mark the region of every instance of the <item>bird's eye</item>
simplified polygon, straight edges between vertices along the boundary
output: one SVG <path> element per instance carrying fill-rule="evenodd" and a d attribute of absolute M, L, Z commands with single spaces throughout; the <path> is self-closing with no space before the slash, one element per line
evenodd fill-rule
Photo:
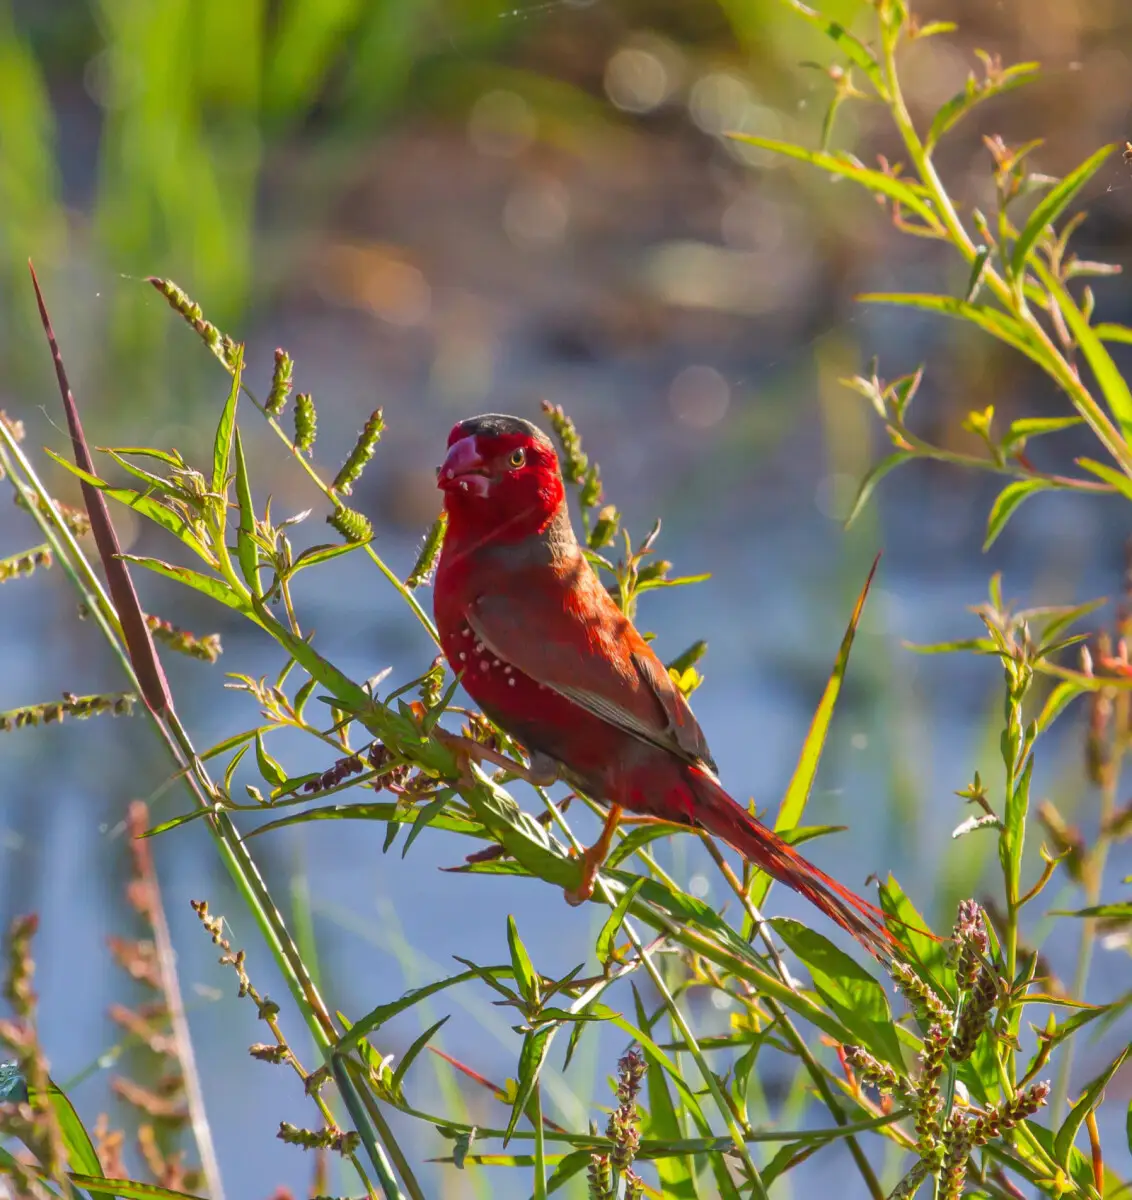
<path fill-rule="evenodd" d="M 517 448 L 510 454 L 509 461 L 512 468 L 519 468 L 525 464 L 526 458 L 526 454 L 525 450 L 521 448 Z"/>

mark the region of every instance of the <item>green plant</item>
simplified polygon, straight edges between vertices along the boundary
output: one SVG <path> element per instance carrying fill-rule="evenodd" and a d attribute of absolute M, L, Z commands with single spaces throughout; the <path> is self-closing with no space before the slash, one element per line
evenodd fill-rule
<path fill-rule="evenodd" d="M 978 774 L 960 795 L 977 809 L 963 836 L 997 838 L 1002 897 L 963 904 L 949 942 L 936 941 L 894 878 L 881 885 L 881 899 L 905 947 L 888 968 L 910 1011 L 895 1013 L 884 983 L 820 934 L 793 920 L 763 920 L 770 882 L 748 871 L 739 879 L 715 846 L 707 846 L 736 904 L 734 920 L 695 897 L 649 853 L 654 840 L 675 831 L 651 826 L 624 832 L 600 878 L 597 902 L 609 909 L 592 957 L 559 978 L 539 970 L 511 917 L 498 964 L 459 960 L 462 969 L 349 1017 L 323 999 L 308 958 L 259 874 L 250 846 L 276 829 L 312 821 L 378 820 L 404 855 L 433 829 L 466 837 L 473 848 L 462 870 L 573 886 L 578 845 L 563 807 L 535 788 L 540 816 L 524 813 L 498 778 L 476 770 L 470 783 L 434 730 L 448 716 L 464 721 L 467 735 L 501 745 L 498 730 L 455 704 L 455 687 L 429 644 L 436 634 L 418 598 L 440 544 L 438 523 L 405 581 L 376 552 L 367 518 L 342 502 L 377 447 L 384 423 L 376 412 L 333 480 L 322 479 L 308 458 L 317 430 L 313 398 L 297 395 L 287 429 L 292 363 L 281 351 L 263 403 L 244 384 L 243 347 L 218 329 L 176 284 L 152 281 L 216 356 L 231 379 L 204 468 L 169 447 L 107 451 L 138 486 L 115 486 L 94 469 L 57 349 L 55 355 L 78 464 L 61 463 L 79 477 L 110 589 L 109 597 L 22 447 L 16 423 L 0 418 L 0 468 L 39 527 L 42 544 L 11 561 L 61 565 L 102 629 L 191 797 L 192 807 L 149 831 L 172 838 L 186 821 L 204 822 L 290 992 L 286 1008 L 258 993 L 219 921 L 200 900 L 195 909 L 272 1036 L 250 1050 L 262 1062 L 293 1067 L 318 1109 L 322 1128 L 280 1130 L 286 1142 L 340 1153 L 369 1195 L 423 1197 L 416 1167 L 387 1119 L 392 1110 L 441 1131 L 454 1166 L 521 1171 L 537 1198 L 569 1184 L 599 1200 L 641 1194 L 655 1176 L 663 1196 L 767 1196 L 813 1153 L 842 1141 L 853 1158 L 860 1194 L 1017 1197 L 1023 1185 L 1044 1196 L 1113 1197 L 1127 1188 L 1105 1157 L 1095 1113 L 1126 1050 L 1076 1096 L 1068 1090 L 1069 1049 L 1084 1027 L 1126 1016 L 1128 1000 L 1099 1008 L 1084 1001 L 1097 921 L 1127 919 L 1127 905 L 1100 904 L 1107 850 L 1128 828 L 1116 804 L 1130 670 L 1122 647 L 1103 642 L 1068 666 L 1066 653 L 1083 639 L 1066 632 L 1096 605 L 1011 611 L 994 579 L 981 638 L 934 649 L 967 649 L 997 658 L 1005 674 L 1001 793 L 991 794 Z M 906 423 L 921 373 L 885 384 L 874 371 L 849 382 L 877 408 L 896 450 L 863 483 L 857 510 L 885 472 L 919 455 L 1009 476 L 988 520 L 988 545 L 1023 499 L 1051 487 L 1132 495 L 1132 399 L 1104 344 L 1132 331 L 1091 323 L 1092 293 L 1075 300 L 1070 281 L 1101 269 L 1075 261 L 1055 223 L 1105 160 L 1101 152 L 1060 183 L 1027 174 L 1025 155 L 990 140 L 1000 212 L 963 222 L 933 165 L 934 144 L 970 109 L 1030 73 L 996 67 L 941 110 L 923 137 L 913 125 L 900 91 L 896 54 L 906 40 L 943 34 L 944 25 L 917 26 L 901 0 L 876 0 L 877 48 L 795 2 L 845 56 L 831 110 L 857 95 L 858 76 L 892 115 L 916 173 L 868 168 L 852 156 L 756 138 L 746 140 L 857 182 L 884 199 L 898 228 L 954 248 L 971 267 L 965 296 L 873 296 L 955 316 L 1017 348 L 1061 387 L 1073 412 L 1063 418 L 1019 418 L 1000 434 L 990 412 L 970 414 L 965 425 L 981 450 L 963 455 L 920 439 Z M 179 718 L 130 580 L 135 566 L 199 591 L 244 618 L 280 649 L 280 669 L 273 679 L 236 678 L 261 712 L 256 727 L 198 752 Z M 451 1058 L 452 1067 L 490 1090 L 502 1107 L 490 1128 L 419 1107 L 413 1069 L 444 1023 L 430 1023 L 396 1065 L 381 1050 L 387 1023 L 455 987 L 481 987 L 514 1016 L 516 1079 L 497 1086 Z M 356 684 L 320 652 L 291 593 L 295 576 L 345 554 L 365 555 L 420 621 L 421 673 L 412 680 Z M 657 531 L 634 543 L 614 506 L 602 504 L 600 475 L 567 416 L 548 410 L 594 560 L 627 612 L 654 589 L 692 583 L 652 557 Z M 1091 746 L 1102 797 L 1102 829 L 1091 847 L 1069 837 L 1056 812 L 1030 804 L 1035 756 L 1052 722 L 1081 694 L 1095 705 Z M 342 540 L 297 548 L 295 525 L 259 508 L 239 428 L 242 416 L 266 421 L 326 500 L 326 519 Z M 617 1104 L 603 1132 L 564 1127 L 548 1109 L 546 1083 L 561 1048 L 565 1070 L 582 1039 L 597 1024 L 618 1030 L 635 1049 L 618 1063 Z M 7 1114 L 37 1158 L 0 1164 L 63 1192 L 173 1195 L 94 1172 L 32 1118 L 46 1085 L 28 1038 L 11 1037 L 30 1084 L 31 1111 Z M 1072 988 L 1052 982 L 1023 918 L 1059 870 L 1084 891 L 1082 955 Z M 847 665 L 868 585 L 864 586 L 776 819 L 777 830 L 796 841 L 832 832 L 800 825 Z M 1113 465 L 1082 458 L 1080 477 L 1044 475 L 1026 455 L 1027 440 L 1086 423 Z M 790 1061 L 796 1097 L 816 1100 L 829 1116 L 819 1127 L 782 1128 L 772 1117 L 759 1075 L 780 1054 Z M 127 505 L 174 537 L 186 562 L 119 553 L 105 500 Z M 294 730 L 325 748 L 326 769 L 294 777 L 267 747 L 275 731 Z M 705 1029 L 688 1001 L 695 992 L 716 994 L 731 1013 L 725 1030 Z M 295 1014 L 304 1022 L 322 1061 L 303 1068 L 285 1030 Z M 695 641 L 669 665 L 682 688 L 694 690 L 704 643 Z M 1056 846 L 1038 865 L 1023 849 L 1036 822 Z M 883 1137 L 895 1153 L 883 1182 L 865 1147 Z M 240 796 L 233 780 L 245 757 L 259 776 Z M 778 943 L 802 963 L 810 983 L 793 978 Z M 345 788 L 376 790 L 378 797 L 338 804 Z M 13 979 L 26 978 L 24 938 L 13 954 Z M 352 1128 L 322 1098 L 332 1084 Z M 1026 219 L 1013 214 L 1026 195 L 1037 201 Z M 1078 353 L 1095 375 L 1095 390 L 1081 378 Z M 1056 1087 L 1039 1077 L 1056 1063 Z M 1049 1097 L 1053 1124 L 1038 1120 Z"/>

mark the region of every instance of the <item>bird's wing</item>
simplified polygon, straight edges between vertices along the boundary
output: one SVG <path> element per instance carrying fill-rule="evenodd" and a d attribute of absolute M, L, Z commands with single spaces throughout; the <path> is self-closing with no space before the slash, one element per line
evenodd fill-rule
<path fill-rule="evenodd" d="M 687 702 L 672 681 L 662 663 L 609 596 L 584 559 L 567 574 L 527 576 L 521 587 L 484 592 L 467 608 L 467 620 L 474 633 L 495 656 L 599 718 L 686 761 L 714 766 L 706 740 Z"/>

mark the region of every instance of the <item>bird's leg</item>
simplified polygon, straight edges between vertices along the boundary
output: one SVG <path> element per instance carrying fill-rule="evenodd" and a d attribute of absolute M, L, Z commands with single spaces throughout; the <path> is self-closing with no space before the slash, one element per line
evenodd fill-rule
<path fill-rule="evenodd" d="M 533 759 L 529 767 L 471 738 L 453 734 L 437 729 L 433 735 L 453 753 L 457 761 L 462 781 L 471 787 L 475 781 L 468 767 L 471 762 L 492 764 L 535 786 L 548 786 L 556 780 L 558 774 L 542 761 Z"/>
<path fill-rule="evenodd" d="M 622 808 L 616 804 L 610 804 L 599 839 L 582 853 L 582 877 L 577 889 L 566 889 L 565 894 L 566 901 L 574 907 L 592 898 L 596 876 L 609 853 L 615 832 L 622 819 Z"/>

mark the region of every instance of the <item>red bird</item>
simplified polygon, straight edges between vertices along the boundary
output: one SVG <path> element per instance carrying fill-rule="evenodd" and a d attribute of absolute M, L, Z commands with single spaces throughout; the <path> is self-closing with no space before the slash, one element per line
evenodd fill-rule
<path fill-rule="evenodd" d="M 483 713 L 526 748 L 531 767 L 518 773 L 540 784 L 560 778 L 610 809 L 600 840 L 584 855 L 582 884 L 569 900 L 588 899 L 623 809 L 704 830 L 724 840 L 748 860 L 811 901 L 874 954 L 885 954 L 895 945 L 882 912 L 827 876 L 754 818 L 722 788 L 704 736 L 690 708 L 663 665 L 598 579 L 574 536 L 556 452 L 547 436 L 526 420 L 492 413 L 459 422 L 449 436 L 447 457 L 437 473 L 448 521 L 434 586 L 435 615 L 444 654 Z M 494 762 L 501 759 L 472 746 L 463 751 Z"/>

